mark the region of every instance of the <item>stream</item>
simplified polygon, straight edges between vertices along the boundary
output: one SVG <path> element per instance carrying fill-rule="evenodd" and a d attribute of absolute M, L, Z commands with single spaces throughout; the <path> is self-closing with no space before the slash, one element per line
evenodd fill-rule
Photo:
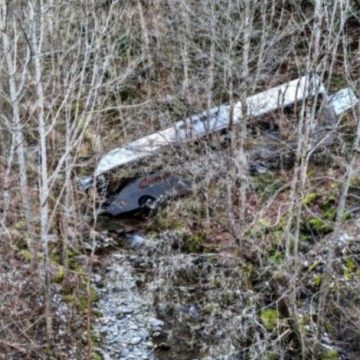
<path fill-rule="evenodd" d="M 109 243 L 111 248 L 116 243 L 117 247 L 101 255 L 100 265 L 94 271 L 92 281 L 99 298 L 95 305 L 95 311 L 97 315 L 94 326 L 94 332 L 97 338 L 101 339 L 101 344 L 97 350 L 104 360 L 123 360 L 127 359 L 160 360 L 170 359 L 183 360 L 197 359 L 196 352 L 190 349 L 186 341 L 179 343 L 171 334 L 180 330 L 171 329 L 171 323 L 159 318 L 159 310 L 154 306 L 157 295 L 153 292 L 154 280 L 150 281 L 154 261 L 153 252 L 154 243 L 150 240 L 138 233 L 116 235 L 116 239 L 112 238 L 106 231 L 105 241 Z M 186 306 L 179 311 L 187 312 Z M 189 309 L 190 313 L 197 310 Z M 168 304 L 159 307 L 166 308 Z"/>
<path fill-rule="evenodd" d="M 137 248 L 142 245 L 145 239 L 137 234 L 128 237 L 124 236 L 125 247 L 103 256 L 100 266 L 93 275 L 94 286 L 99 296 L 99 300 L 96 305 L 96 309 L 100 315 L 96 320 L 94 328 L 96 335 L 102 339 L 102 348 L 98 350 L 104 360 L 117 359 L 137 359 L 150 360 L 155 359 L 154 350 L 154 345 L 152 341 L 152 334 L 161 330 L 164 323 L 156 317 L 150 303 L 137 287 L 137 276 L 134 271 L 133 264 L 137 257 L 136 252 Z"/>

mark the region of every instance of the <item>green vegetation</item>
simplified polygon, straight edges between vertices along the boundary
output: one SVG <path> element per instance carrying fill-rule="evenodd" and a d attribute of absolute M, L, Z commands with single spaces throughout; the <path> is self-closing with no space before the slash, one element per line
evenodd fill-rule
<path fill-rule="evenodd" d="M 184 233 L 183 236 L 183 251 L 193 253 L 197 253 L 202 251 L 202 246 L 204 242 L 206 235 L 202 233 L 188 234 L 190 233 Z"/>
<path fill-rule="evenodd" d="M 348 257 L 343 260 L 343 262 L 344 270 L 343 275 L 346 280 L 351 280 L 354 276 L 358 272 L 360 268 L 353 258 L 349 257 Z"/>
<path fill-rule="evenodd" d="M 284 255 L 281 251 L 277 250 L 276 250 L 269 252 L 270 258 L 270 260 L 275 263 L 279 264 L 280 263 L 284 260 Z"/>
<path fill-rule="evenodd" d="M 253 178 L 254 190 L 261 195 L 265 199 L 266 199 L 276 194 L 284 185 L 283 181 L 274 173 L 266 173 L 262 175 L 258 175 Z"/>
<path fill-rule="evenodd" d="M 57 283 L 61 283 L 63 281 L 65 272 L 63 266 L 59 266 L 58 269 L 58 270 L 53 279 L 53 281 Z"/>
<path fill-rule="evenodd" d="M 333 349 L 334 350 L 329 350 L 325 352 L 322 354 L 320 359 L 323 360 L 337 360 L 341 359 L 341 358 L 337 350 Z"/>
<path fill-rule="evenodd" d="M 315 202 L 320 196 L 320 195 L 314 192 L 311 192 L 304 196 L 302 203 L 307 206 L 313 205 Z"/>
<path fill-rule="evenodd" d="M 31 261 L 32 257 L 31 251 L 26 249 L 23 249 L 18 252 L 18 256 L 24 260 L 24 261 L 29 262 Z"/>
<path fill-rule="evenodd" d="M 318 217 L 313 217 L 309 219 L 308 218 L 307 225 L 311 231 L 317 234 L 327 234 L 333 231 L 333 226 L 327 222 Z"/>
<path fill-rule="evenodd" d="M 315 274 L 314 280 L 313 278 L 312 285 L 315 287 L 320 287 L 321 284 L 323 279 L 323 275 L 321 274 L 317 274 L 316 276 Z"/>
<path fill-rule="evenodd" d="M 267 330 L 271 332 L 272 331 L 278 326 L 279 322 L 279 312 L 277 309 L 267 308 L 269 309 L 265 309 L 261 310 L 260 314 L 260 318 L 263 324 Z"/>

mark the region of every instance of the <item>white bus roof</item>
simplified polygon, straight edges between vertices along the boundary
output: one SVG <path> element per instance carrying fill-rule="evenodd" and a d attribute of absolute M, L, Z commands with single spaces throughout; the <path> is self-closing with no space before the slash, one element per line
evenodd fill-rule
<path fill-rule="evenodd" d="M 229 105 L 223 105 L 213 108 L 180 121 L 168 128 L 134 141 L 123 147 L 114 149 L 102 157 L 97 166 L 94 175 L 96 177 L 115 168 L 135 161 L 154 154 L 162 147 L 184 142 L 192 138 L 199 138 L 207 134 L 218 131 L 225 128 L 229 125 Z M 264 115 L 279 108 L 288 106 L 312 96 L 319 94 L 323 95 L 327 99 L 325 88 L 316 74 L 311 76 L 304 76 L 249 97 L 246 100 L 247 116 L 255 117 Z M 234 123 L 240 123 L 242 116 L 242 104 L 239 102 L 234 105 Z M 343 105 L 337 107 L 335 112 L 347 107 L 350 99 L 348 95 L 338 97 Z M 351 102 L 353 98 L 351 94 Z"/>

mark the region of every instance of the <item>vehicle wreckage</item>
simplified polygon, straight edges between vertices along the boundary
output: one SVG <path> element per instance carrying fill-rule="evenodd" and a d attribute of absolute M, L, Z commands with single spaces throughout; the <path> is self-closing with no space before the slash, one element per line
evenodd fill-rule
<path fill-rule="evenodd" d="M 176 175 L 166 172 L 157 172 L 143 177 L 132 179 L 125 185 L 124 185 L 116 195 L 110 198 L 108 204 L 99 209 L 98 215 L 102 215 L 107 214 L 113 216 L 118 216 L 126 214 L 132 214 L 140 212 L 138 211 L 148 213 L 155 209 L 170 198 L 188 194 L 191 190 L 192 182 Z"/>
<path fill-rule="evenodd" d="M 344 88 L 332 95 L 328 95 L 318 75 L 308 75 L 251 96 L 246 99 L 244 104 L 240 102 L 234 104 L 233 113 L 233 125 L 239 124 L 244 117 L 243 110 L 245 104 L 247 118 L 258 119 L 279 109 L 287 109 L 312 98 L 321 103 L 312 140 L 315 144 L 320 143 L 335 126 L 339 116 L 357 104 L 358 98 L 352 89 Z M 221 105 L 175 123 L 173 126 L 131 142 L 125 146 L 112 150 L 101 158 L 92 176 L 80 179 L 80 186 L 83 190 L 87 190 L 112 170 L 135 162 L 158 153 L 162 148 L 180 145 L 193 140 L 197 140 L 209 134 L 226 130 L 230 123 L 230 105 Z M 178 196 L 190 191 L 192 182 L 174 174 L 159 172 L 130 180 L 122 186 L 117 195 L 111 196 L 97 213 L 118 216 L 152 209 L 169 198 Z M 283 140 L 278 128 L 274 131 L 267 132 L 266 136 L 272 138 L 273 142 L 278 143 Z M 260 161 L 258 167 L 262 169 L 261 160 L 267 156 L 261 151 L 254 151 L 250 157 Z M 273 157 L 278 157 L 279 146 L 266 152 Z M 289 147 L 295 150 L 296 141 Z"/>

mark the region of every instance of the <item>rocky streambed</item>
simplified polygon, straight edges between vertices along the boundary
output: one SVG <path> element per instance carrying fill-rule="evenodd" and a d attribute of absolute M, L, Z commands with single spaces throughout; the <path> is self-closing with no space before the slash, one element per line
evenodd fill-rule
<path fill-rule="evenodd" d="M 179 331 L 171 328 L 171 324 L 164 319 L 159 319 L 159 312 L 155 302 L 156 295 L 153 291 L 154 279 L 152 275 L 154 265 L 152 256 L 153 242 L 140 234 L 134 233 L 129 235 L 116 235 L 116 239 L 106 234 L 105 241 L 111 248 L 116 243 L 121 245 L 117 248 L 102 254 L 99 266 L 95 269 L 92 280 L 99 298 L 95 305 L 96 319 L 94 323 L 94 335 L 101 340 L 97 352 L 104 360 L 117 359 L 134 359 L 138 360 L 167 359 L 197 359 L 195 351 L 190 350 L 186 341 L 178 343 L 172 336 L 172 331 Z M 184 307 L 181 311 L 185 312 L 189 310 Z M 145 282 L 151 278 L 153 281 Z M 168 305 L 160 305 L 164 308 Z"/>
<path fill-rule="evenodd" d="M 95 268 L 92 281 L 99 298 L 93 311 L 97 314 L 93 329 L 95 337 L 100 340 L 97 352 L 104 360 L 117 359 L 138 359 L 179 360 L 216 359 L 215 354 L 208 358 L 209 350 L 228 331 L 223 321 L 231 318 L 235 310 L 233 306 L 241 297 L 237 288 L 240 283 L 228 286 L 227 279 L 221 284 L 221 275 L 227 266 L 221 265 L 216 254 L 195 254 L 183 253 L 181 234 L 169 232 L 162 234 L 160 238 L 143 237 L 139 233 L 115 235 L 104 234 L 105 243 L 113 250 L 101 254 L 99 265 Z M 229 309 L 221 315 L 222 304 Z M 232 321 L 227 324 L 231 327 Z"/>
<path fill-rule="evenodd" d="M 138 277 L 135 273 L 133 263 L 137 258 L 136 251 L 144 241 L 138 234 L 127 238 L 128 246 L 105 255 L 93 276 L 93 282 L 100 299 L 95 305 L 99 315 L 96 320 L 94 325 L 96 336 L 102 339 L 102 344 L 98 351 L 105 360 L 114 359 L 142 359 L 146 360 L 155 359 L 152 335 L 160 331 L 165 323 L 157 318 L 149 300 L 139 290 L 137 284 Z"/>

